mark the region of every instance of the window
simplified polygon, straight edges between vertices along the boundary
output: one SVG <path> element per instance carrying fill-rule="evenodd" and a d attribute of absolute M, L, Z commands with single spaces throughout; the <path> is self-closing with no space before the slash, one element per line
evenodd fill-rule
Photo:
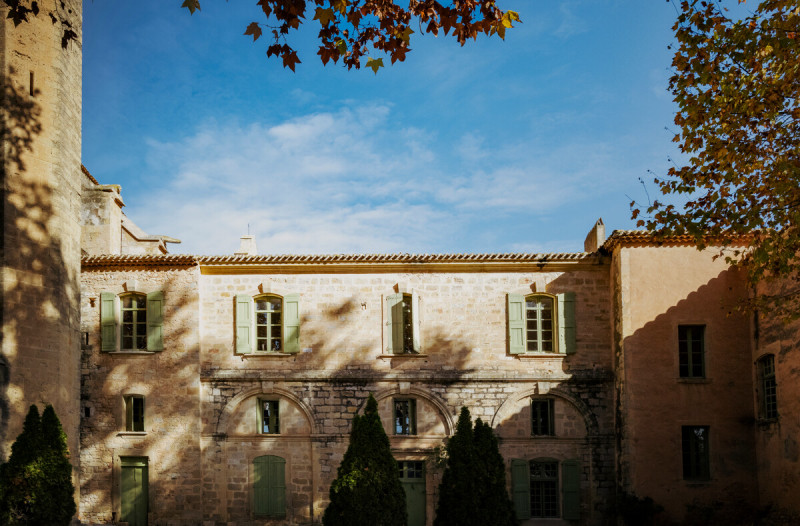
<path fill-rule="evenodd" d="M 299 352 L 299 331 L 300 323 L 298 294 L 287 294 L 282 297 L 277 295 L 267 294 L 254 297 L 247 295 L 237 295 L 235 299 L 235 349 L 238 354 L 258 354 L 295 353 Z"/>
<path fill-rule="evenodd" d="M 124 397 L 125 407 L 125 430 L 131 432 L 145 432 L 144 421 L 144 414 L 145 410 L 144 401 L 144 397 L 139 395 L 128 395 Z"/>
<path fill-rule="evenodd" d="M 777 387 L 774 363 L 774 355 L 769 354 L 762 357 L 757 361 L 758 382 L 760 390 L 760 416 L 764 419 L 774 419 L 778 417 L 777 402 Z"/>
<path fill-rule="evenodd" d="M 419 323 L 419 300 L 416 294 L 399 293 L 390 295 L 386 299 L 386 316 L 388 330 L 386 336 L 388 354 L 416 354 L 421 353 Z"/>
<path fill-rule="evenodd" d="M 683 468 L 683 478 L 686 480 L 708 480 L 710 477 L 709 460 L 709 426 L 682 426 L 682 446 Z"/>
<path fill-rule="evenodd" d="M 270 400 L 258 399 L 258 432 L 262 434 L 280 434 L 279 421 L 279 401 L 275 400 Z"/>
<path fill-rule="evenodd" d="M 511 463 L 513 500 L 517 518 L 522 521 L 531 518 L 560 518 L 568 520 L 580 520 L 580 491 L 581 473 L 579 460 L 565 460 L 560 462 L 555 459 L 545 458 L 531 460 L 513 459 Z"/>
<path fill-rule="evenodd" d="M 554 401 L 551 399 L 533 399 L 531 402 L 531 411 L 532 435 L 537 436 L 551 436 L 555 434 L 554 421 Z"/>
<path fill-rule="evenodd" d="M 394 399 L 394 417 L 395 435 L 416 435 L 416 399 Z"/>
<path fill-rule="evenodd" d="M 282 323 L 281 319 L 282 303 L 282 299 L 275 296 L 268 296 L 255 299 L 256 326 L 256 351 L 265 351 L 280 352 L 282 341 Z"/>
<path fill-rule="evenodd" d="M 576 348 L 575 293 L 566 293 L 555 295 L 541 293 L 526 295 L 508 293 L 508 337 L 510 354 L 573 354 Z"/>
<path fill-rule="evenodd" d="M 701 325 L 681 325 L 678 327 L 679 341 L 679 374 L 680 378 L 705 378 L 704 355 L 704 340 L 705 326 Z"/>
<path fill-rule="evenodd" d="M 285 460 L 281 457 L 270 455 L 256 457 L 253 462 L 253 512 L 255 516 L 272 517 L 285 517 L 286 513 L 285 498 Z"/>
<path fill-rule="evenodd" d="M 163 292 L 157 291 L 146 294 L 134 292 L 118 295 L 112 292 L 101 292 L 100 304 L 101 350 L 107 352 L 124 351 L 128 352 L 145 351 L 163 351 L 163 335 L 164 301 Z"/>

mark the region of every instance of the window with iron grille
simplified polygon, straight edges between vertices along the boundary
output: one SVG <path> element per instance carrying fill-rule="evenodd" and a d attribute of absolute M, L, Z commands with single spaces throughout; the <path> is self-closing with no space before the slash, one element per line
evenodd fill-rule
<path fill-rule="evenodd" d="M 529 465 L 530 469 L 530 507 L 531 517 L 538 518 L 554 518 L 559 517 L 558 467 L 558 462 L 554 461 L 531 461 Z"/>
<path fill-rule="evenodd" d="M 774 362 L 774 355 L 767 355 L 760 358 L 757 363 L 757 367 L 759 379 L 760 397 L 760 416 L 765 419 L 774 419 L 778 417 L 777 402 L 777 387 Z"/>
<path fill-rule="evenodd" d="M 704 341 L 705 325 L 681 325 L 678 327 L 679 337 L 679 376 L 682 378 L 705 378 L 705 354 Z"/>

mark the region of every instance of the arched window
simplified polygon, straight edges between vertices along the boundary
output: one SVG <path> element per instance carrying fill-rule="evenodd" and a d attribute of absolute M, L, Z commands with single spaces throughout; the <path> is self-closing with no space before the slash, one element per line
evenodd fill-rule
<path fill-rule="evenodd" d="M 134 293 L 131 293 L 120 296 L 122 321 L 121 326 L 121 350 L 147 350 L 147 320 L 146 297 L 144 294 Z"/>
<path fill-rule="evenodd" d="M 518 355 L 551 354 L 573 354 L 576 350 L 576 335 L 575 294 L 570 292 L 557 294 L 538 293 L 526 295 L 510 293 L 507 295 L 508 305 L 508 333 L 509 353 Z"/>
<path fill-rule="evenodd" d="M 525 298 L 526 344 L 526 352 L 542 352 L 551 353 L 555 351 L 556 347 L 554 339 L 555 329 L 554 306 L 554 297 L 538 294 L 530 295 Z"/>
<path fill-rule="evenodd" d="M 235 299 L 235 348 L 237 353 L 244 354 L 275 353 L 299 353 L 299 329 L 300 323 L 298 294 L 287 294 L 283 296 L 272 294 L 264 294 L 255 297 L 247 295 L 237 295 Z"/>
<path fill-rule="evenodd" d="M 285 460 L 281 457 L 270 455 L 256 457 L 253 462 L 253 512 L 255 516 L 270 517 L 285 517 L 286 513 L 285 496 Z"/>
<path fill-rule="evenodd" d="M 282 319 L 283 301 L 281 297 L 270 295 L 260 296 L 255 298 L 256 333 L 256 351 L 273 352 L 281 352 L 283 348 L 282 329 Z"/>

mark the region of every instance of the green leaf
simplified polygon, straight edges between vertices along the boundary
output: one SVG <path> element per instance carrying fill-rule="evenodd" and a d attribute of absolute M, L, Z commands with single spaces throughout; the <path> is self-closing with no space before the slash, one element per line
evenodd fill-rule
<path fill-rule="evenodd" d="M 384 67 L 383 61 L 382 58 L 375 59 L 371 58 L 368 58 L 366 65 L 366 67 L 371 68 L 376 75 L 377 73 L 379 68 Z"/>

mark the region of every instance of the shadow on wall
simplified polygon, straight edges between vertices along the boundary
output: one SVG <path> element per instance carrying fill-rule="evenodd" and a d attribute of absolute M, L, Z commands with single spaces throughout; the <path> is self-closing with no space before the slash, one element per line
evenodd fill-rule
<path fill-rule="evenodd" d="M 99 316 L 92 319 L 92 326 L 85 326 L 90 342 L 82 352 L 81 398 L 84 406 L 91 407 L 92 416 L 82 421 L 81 435 L 88 442 L 84 447 L 81 470 L 81 514 L 93 520 L 112 521 L 112 511 L 119 513 L 119 456 L 149 457 L 150 494 L 160 496 L 150 502 L 160 519 L 201 520 L 203 503 L 199 490 L 202 484 L 199 467 L 201 463 L 200 366 L 200 353 L 197 328 L 199 324 L 196 287 L 189 295 L 184 293 L 189 282 L 197 280 L 195 267 L 174 267 L 166 269 L 127 268 L 119 282 L 136 279 L 137 274 L 148 274 L 148 282 L 159 281 L 158 286 L 164 293 L 164 320 L 171 320 L 169 329 L 164 331 L 164 351 L 142 354 L 122 354 L 110 355 L 100 352 L 100 336 Z M 125 425 L 124 396 L 129 394 L 143 395 L 145 399 L 145 436 L 123 436 Z M 153 279 L 153 275 L 164 272 L 164 279 Z M 95 308 L 99 314 L 99 303 L 95 301 Z M 159 375 L 166 376 L 159 382 Z"/>
<path fill-rule="evenodd" d="M 47 171 L 59 168 L 43 167 L 37 149 L 46 150 L 46 145 L 36 138 L 45 132 L 41 121 L 42 109 L 35 99 L 39 90 L 29 93 L 15 85 L 14 78 L 0 77 L 2 100 L 0 107 L 0 135 L 3 145 L 0 173 L 2 177 L 0 205 L 2 209 L 3 229 L 0 242 L 3 264 L 2 297 L 0 301 L 0 318 L 2 322 L 2 352 L 0 364 L 0 443 L 10 445 L 18 434 L 29 404 L 53 404 L 69 436 L 70 448 L 77 459 L 77 415 L 70 416 L 70 409 L 77 399 L 77 378 L 67 378 L 70 372 L 77 373 L 79 356 L 64 356 L 77 346 L 78 309 L 77 261 L 66 263 L 59 232 L 53 232 L 55 218 L 54 207 L 55 192 Z M 41 371 L 52 371 L 52 378 L 42 378 Z M 0 459 L 5 459 L 8 452 L 4 447 L 0 452 Z"/>
<path fill-rule="evenodd" d="M 617 408 L 617 457 L 625 460 L 618 466 L 621 490 L 641 498 L 650 497 L 674 519 L 691 518 L 693 509 L 710 509 L 718 503 L 738 503 L 725 506 L 733 519 L 746 516 L 745 508 L 755 509 L 757 494 L 753 425 L 754 424 L 750 316 L 737 310 L 739 299 L 747 295 L 746 281 L 735 268 L 723 271 L 663 312 L 659 313 L 617 344 L 617 399 L 623 401 Z M 683 446 L 682 430 L 683 426 L 709 426 L 708 446 L 709 483 L 691 484 L 685 477 L 682 454 Z M 681 361 L 679 334 L 693 341 L 687 346 L 703 351 L 690 355 L 687 351 Z M 723 520 L 718 516 L 708 524 L 724 524 Z M 645 318 L 646 314 L 639 312 L 634 317 Z M 631 309 L 648 307 L 631 305 Z"/>

